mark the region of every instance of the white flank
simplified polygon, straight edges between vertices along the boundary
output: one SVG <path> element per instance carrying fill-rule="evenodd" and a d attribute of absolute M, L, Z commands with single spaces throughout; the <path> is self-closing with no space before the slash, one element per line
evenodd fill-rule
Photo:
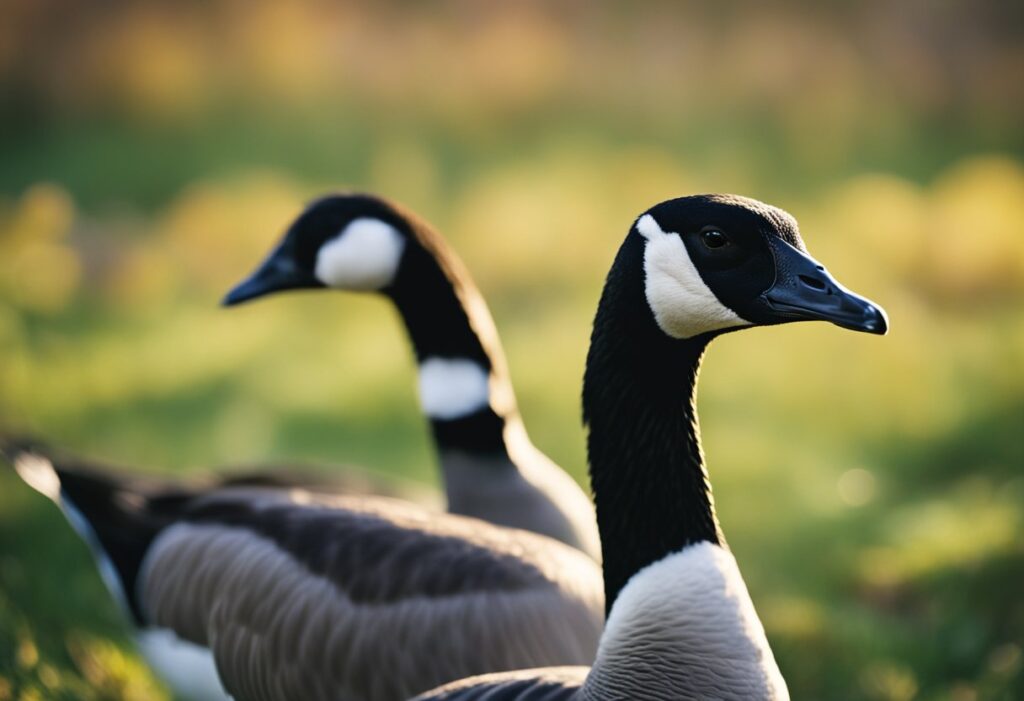
<path fill-rule="evenodd" d="M 136 639 L 138 648 L 154 671 L 168 684 L 177 696 L 190 701 L 227 701 L 231 699 L 224 689 L 218 676 L 213 656 L 210 650 L 182 639 L 169 629 L 150 628 L 137 632 Z"/>
<path fill-rule="evenodd" d="M 646 298 L 660 328 L 667 334 L 675 338 L 690 338 L 706 332 L 751 324 L 719 301 L 703 280 L 693 263 L 679 234 L 664 232 L 651 214 L 645 214 L 636 223 L 637 230 L 646 240 L 644 258 Z"/>
<path fill-rule="evenodd" d="M 386 286 L 394 279 L 405 245 L 405 238 L 392 226 L 380 220 L 371 218 L 360 218 L 352 221 L 334 238 L 322 245 L 318 253 L 315 270 L 316 277 L 327 286 L 355 291 L 376 291 Z"/>
<path fill-rule="evenodd" d="M 424 360 L 419 369 L 419 392 L 422 409 L 431 418 L 449 420 L 468 415 L 488 405 L 489 401 L 489 377 L 487 371 L 475 361 L 464 359 L 449 359 L 433 357 Z"/>

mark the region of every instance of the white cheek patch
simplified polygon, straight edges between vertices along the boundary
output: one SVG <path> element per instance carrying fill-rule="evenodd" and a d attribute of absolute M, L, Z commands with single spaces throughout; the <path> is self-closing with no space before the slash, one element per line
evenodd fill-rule
<path fill-rule="evenodd" d="M 711 331 L 751 324 L 722 303 L 706 285 L 693 263 L 680 236 L 674 233 L 665 233 L 650 214 L 646 214 L 637 221 L 637 229 L 646 240 L 644 258 L 646 298 L 660 328 L 670 336 L 681 339 L 690 338 Z"/>
<path fill-rule="evenodd" d="M 449 359 L 433 357 L 424 360 L 419 369 L 419 391 L 422 410 L 432 418 L 446 420 L 456 419 L 478 411 L 489 404 L 489 374 L 481 365 L 474 361 L 466 359 Z"/>
<path fill-rule="evenodd" d="M 381 289 L 394 280 L 405 245 L 405 238 L 392 226 L 380 220 L 371 218 L 360 218 L 352 221 L 333 239 L 325 243 L 318 252 L 315 270 L 316 277 L 327 286 L 356 291 L 375 291 Z"/>

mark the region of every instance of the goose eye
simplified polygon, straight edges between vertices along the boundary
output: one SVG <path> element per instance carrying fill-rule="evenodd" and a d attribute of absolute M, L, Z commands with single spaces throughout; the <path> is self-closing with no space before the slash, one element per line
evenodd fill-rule
<path fill-rule="evenodd" d="M 701 232 L 700 237 L 703 244 L 710 249 L 719 249 L 729 244 L 729 239 L 722 231 L 715 229 L 710 229 Z"/>

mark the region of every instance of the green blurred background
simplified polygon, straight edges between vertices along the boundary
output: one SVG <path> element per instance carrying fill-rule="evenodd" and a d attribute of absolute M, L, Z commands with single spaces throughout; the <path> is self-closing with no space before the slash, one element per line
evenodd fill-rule
<path fill-rule="evenodd" d="M 633 216 L 662 198 L 702 191 L 734 191 L 784 206 L 800 219 L 809 249 L 848 285 L 885 305 L 893 330 L 884 340 L 817 325 L 758 330 L 719 340 L 707 360 L 700 398 L 706 446 L 721 518 L 795 699 L 1021 699 L 1024 690 L 1024 4 L 1003 2 L 647 3 L 303 2 L 67 2 L 7 0 L 0 5 L 0 425 L 31 430 L 72 450 L 172 476 L 218 465 L 274 459 L 356 464 L 434 486 L 436 466 L 416 404 L 410 352 L 396 317 L 382 300 L 332 294 L 287 296 L 231 311 L 218 308 L 219 296 L 251 269 L 309 197 L 333 188 L 367 189 L 394 197 L 438 225 L 472 270 L 497 318 L 528 427 L 537 445 L 582 480 L 585 470 L 578 396 L 590 322 L 604 274 Z M 168 699 L 136 656 L 86 552 L 53 506 L 0 470 L 0 699 Z"/>

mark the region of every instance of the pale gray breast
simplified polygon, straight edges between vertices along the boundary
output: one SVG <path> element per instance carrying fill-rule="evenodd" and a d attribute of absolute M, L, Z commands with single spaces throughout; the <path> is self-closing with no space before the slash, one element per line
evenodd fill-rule
<path fill-rule="evenodd" d="M 449 512 L 482 519 L 500 526 L 526 529 L 555 539 L 583 551 L 595 560 L 600 561 L 600 544 L 592 505 L 580 488 L 568 475 L 556 468 L 557 472 L 516 468 L 505 456 L 495 456 L 492 465 L 464 454 L 448 453 L 442 455 Z"/>
<path fill-rule="evenodd" d="M 239 489 L 198 500 L 185 521 L 166 530 L 154 544 L 140 574 L 141 601 L 153 622 L 212 649 L 226 688 L 237 699 L 400 699 L 450 680 L 490 671 L 593 661 L 602 624 L 601 576 L 593 562 L 574 549 L 527 532 L 500 529 L 472 519 L 434 514 L 404 503 L 377 498 L 315 496 L 295 491 Z"/>

